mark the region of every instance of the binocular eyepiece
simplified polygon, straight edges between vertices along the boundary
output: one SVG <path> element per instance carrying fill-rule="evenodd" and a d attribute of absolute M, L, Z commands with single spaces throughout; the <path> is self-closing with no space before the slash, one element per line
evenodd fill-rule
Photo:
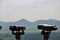
<path fill-rule="evenodd" d="M 49 30 L 57 30 L 56 26 L 52 26 L 48 25 L 49 26 L 45 25 L 38 25 L 38 29 L 42 29 Z"/>
<path fill-rule="evenodd" d="M 14 26 L 10 26 L 9 29 L 15 31 L 25 30 L 26 28 L 22 26 L 17 26 L 19 27 Z"/>

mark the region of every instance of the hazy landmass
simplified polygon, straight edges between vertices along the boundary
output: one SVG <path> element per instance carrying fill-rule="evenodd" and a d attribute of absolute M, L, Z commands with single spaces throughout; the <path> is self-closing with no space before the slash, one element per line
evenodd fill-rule
<path fill-rule="evenodd" d="M 60 21 L 51 19 L 47 20 L 38 20 L 34 22 L 31 22 L 25 19 L 21 19 L 21 20 L 14 22 L 4 22 L 0 21 L 0 26 L 1 24 L 2 28 L 0 31 L 0 40 L 15 40 L 15 36 L 13 35 L 12 34 L 10 30 L 9 32 L 9 26 L 12 25 L 24 25 L 26 27 L 25 34 L 26 35 L 23 35 L 21 40 L 42 40 L 42 36 L 41 33 L 40 35 L 41 31 L 37 29 L 37 25 L 40 24 L 45 24 L 56 25 L 58 29 L 57 31 L 51 33 L 49 40 L 59 40 L 60 38 Z"/>

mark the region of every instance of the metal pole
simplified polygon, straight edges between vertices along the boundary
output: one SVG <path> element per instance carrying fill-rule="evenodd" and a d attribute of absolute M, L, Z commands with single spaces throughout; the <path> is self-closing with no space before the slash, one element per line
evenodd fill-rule
<path fill-rule="evenodd" d="M 21 37 L 20 32 L 16 32 L 15 36 L 16 34 L 15 38 L 16 36 L 16 40 L 21 40 Z"/>
<path fill-rule="evenodd" d="M 45 33 L 45 30 L 42 30 L 41 34 L 43 35 L 43 40 L 48 40 L 50 35 L 51 31 L 46 31 Z"/>

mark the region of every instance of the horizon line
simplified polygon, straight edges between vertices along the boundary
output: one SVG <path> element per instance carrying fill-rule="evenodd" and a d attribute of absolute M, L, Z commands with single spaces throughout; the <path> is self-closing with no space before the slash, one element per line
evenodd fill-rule
<path fill-rule="evenodd" d="M 32 21 L 30 21 L 24 18 L 14 21 L 4 21 L 0 20 L 0 22 L 16 22 L 21 20 L 25 20 L 31 22 L 33 22 L 41 20 L 55 20 L 60 21 L 60 20 L 54 19 L 39 19 Z"/>

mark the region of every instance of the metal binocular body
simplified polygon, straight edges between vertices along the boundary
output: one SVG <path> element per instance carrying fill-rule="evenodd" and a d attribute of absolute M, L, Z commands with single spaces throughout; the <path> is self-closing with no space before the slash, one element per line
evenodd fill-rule
<path fill-rule="evenodd" d="M 2 28 L 0 25 L 0 30 Z"/>
<path fill-rule="evenodd" d="M 15 26 L 10 26 L 9 28 L 12 32 L 12 34 L 16 34 L 20 33 L 18 34 L 23 35 L 24 33 L 24 31 L 26 28 L 22 26 L 17 26 L 19 27 Z"/>
<path fill-rule="evenodd" d="M 56 26 L 49 26 L 51 25 L 47 26 L 43 25 L 38 25 L 38 29 L 43 29 L 47 31 L 49 30 L 52 31 L 53 30 L 57 30 Z"/>

